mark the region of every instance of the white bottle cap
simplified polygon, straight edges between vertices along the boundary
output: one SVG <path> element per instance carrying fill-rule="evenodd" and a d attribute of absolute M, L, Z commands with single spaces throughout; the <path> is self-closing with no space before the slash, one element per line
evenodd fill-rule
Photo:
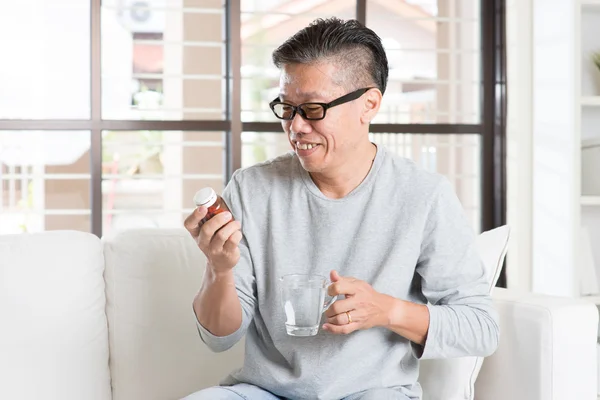
<path fill-rule="evenodd" d="M 202 206 L 209 207 L 215 203 L 217 199 L 217 195 L 215 191 L 210 187 L 206 187 L 196 192 L 193 199 L 196 206 Z"/>

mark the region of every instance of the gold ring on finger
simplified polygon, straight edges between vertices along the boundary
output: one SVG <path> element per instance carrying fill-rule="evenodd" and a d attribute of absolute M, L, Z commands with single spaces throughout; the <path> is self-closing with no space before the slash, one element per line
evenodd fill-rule
<path fill-rule="evenodd" d="M 346 312 L 345 312 L 348 318 L 348 323 L 346 324 L 351 324 L 352 322 L 352 318 L 349 311 L 348 311 Z"/>

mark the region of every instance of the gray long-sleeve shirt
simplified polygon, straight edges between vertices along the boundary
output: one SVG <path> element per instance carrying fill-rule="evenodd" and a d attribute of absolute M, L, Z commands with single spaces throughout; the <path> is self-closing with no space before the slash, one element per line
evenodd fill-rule
<path fill-rule="evenodd" d="M 225 351 L 247 334 L 244 366 L 224 380 L 223 385 L 244 382 L 260 386 L 279 396 L 292 399 L 338 400 L 350 394 L 377 387 L 394 387 L 412 399 L 420 399 L 421 389 L 417 382 L 419 359 L 455 357 L 471 355 L 487 356 L 496 350 L 499 335 L 498 318 L 492 304 L 482 263 L 475 247 L 475 238 L 451 185 L 442 176 L 424 171 L 409 160 L 397 157 L 379 146 L 370 172 L 358 187 L 342 199 L 329 199 L 322 194 L 292 152 L 267 162 L 237 171 L 222 195 L 242 227 L 241 258 L 234 270 L 238 295 L 242 306 L 243 321 L 239 330 L 226 337 L 216 337 L 199 325 L 202 340 L 214 351 Z M 428 305 L 430 316 L 429 332 L 424 346 L 417 345 L 386 328 L 374 328 L 345 335 L 333 335 L 322 330 L 314 337 L 287 336 L 278 278 L 288 273 L 313 273 L 327 276 L 333 268 L 343 276 L 351 276 L 369 282 L 377 291 L 405 300 Z"/>

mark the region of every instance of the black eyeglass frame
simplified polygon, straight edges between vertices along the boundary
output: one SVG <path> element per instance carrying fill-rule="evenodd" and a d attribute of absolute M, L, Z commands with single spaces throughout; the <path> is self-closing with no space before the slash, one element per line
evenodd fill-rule
<path fill-rule="evenodd" d="M 357 99 L 369 90 L 377 88 L 375 87 L 368 87 L 356 90 L 338 98 L 328 103 L 312 102 L 303 103 L 296 106 L 279 100 L 279 97 L 275 98 L 269 105 L 275 116 L 281 120 L 293 120 L 298 112 L 303 119 L 310 121 L 316 121 L 324 119 L 327 114 L 327 110 L 331 108 Z M 320 105 L 323 109 L 323 115 L 319 118 L 309 118 L 301 107 L 307 106 L 308 105 Z M 292 112 L 290 118 L 285 118 L 279 117 L 275 111 L 275 106 L 282 104 L 292 108 Z"/>

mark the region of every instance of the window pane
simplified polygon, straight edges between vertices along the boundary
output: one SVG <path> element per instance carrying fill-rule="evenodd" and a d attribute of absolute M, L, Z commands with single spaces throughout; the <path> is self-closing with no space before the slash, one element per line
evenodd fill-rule
<path fill-rule="evenodd" d="M 370 141 L 383 146 L 389 151 L 401 157 L 411 159 L 427 170 L 440 173 L 448 178 L 452 184 L 462 204 L 475 232 L 480 232 L 480 219 L 481 211 L 480 188 L 481 177 L 480 172 L 480 136 L 476 134 L 454 135 L 418 134 L 397 134 L 382 133 L 378 134 L 370 134 Z M 285 135 L 281 133 L 242 132 L 242 167 L 247 167 L 285 153 L 292 149 Z"/>
<path fill-rule="evenodd" d="M 241 83 L 242 121 L 278 121 L 273 115 L 268 105 L 279 92 L 279 71 L 273 64 L 271 60 L 271 54 L 286 39 L 309 24 L 315 19 L 336 16 L 343 19 L 355 18 L 356 0 L 346 0 L 331 2 L 320 2 L 316 7 L 314 2 L 307 2 L 278 0 L 261 2 L 248 0 L 242 0 L 241 30 L 242 52 Z"/>
<path fill-rule="evenodd" d="M 0 234 L 70 229 L 90 232 L 90 182 L 89 159 L 90 137 L 89 132 L 70 131 L 65 132 L 53 131 L 0 131 Z"/>
<path fill-rule="evenodd" d="M 242 132 L 242 169 L 278 156 L 292 150 L 292 148 L 285 134 L 281 133 L 263 132 Z"/>
<path fill-rule="evenodd" d="M 151 227 L 170 228 L 182 227 L 183 217 L 192 211 L 194 207 L 192 200 L 196 191 L 205 186 L 211 186 L 219 193 L 223 191 L 224 173 L 224 132 L 143 131 L 123 132 L 104 131 L 103 136 L 102 190 L 103 204 L 103 234 L 131 228 Z"/>
<path fill-rule="evenodd" d="M 149 0 L 143 3 L 132 0 L 104 0 L 102 10 L 102 93 L 103 117 L 107 119 L 160 120 L 225 120 L 225 58 L 224 31 L 225 23 L 224 2 L 217 0 Z"/>
<path fill-rule="evenodd" d="M 481 148 L 480 135 L 476 134 L 448 135 L 442 134 L 396 134 L 380 133 L 370 135 L 372 141 L 377 144 L 385 146 L 388 150 L 401 157 L 411 159 L 426 170 L 444 175 L 452 184 L 461 202 L 467 216 L 475 232 L 480 232 L 481 207 L 480 188 L 481 179 L 480 170 L 480 154 Z"/>
<path fill-rule="evenodd" d="M 478 0 L 416 0 L 403 2 L 384 2 L 369 1 L 367 8 L 367 25 L 381 37 L 386 49 L 390 69 L 388 89 L 385 94 L 381 110 L 373 123 L 478 123 L 480 119 L 481 55 L 480 48 L 480 12 Z"/>
<path fill-rule="evenodd" d="M 0 2 L 0 45 L 2 61 L 0 65 L 0 119 L 86 119 L 90 117 L 90 2 L 78 0 L 20 0 Z"/>

